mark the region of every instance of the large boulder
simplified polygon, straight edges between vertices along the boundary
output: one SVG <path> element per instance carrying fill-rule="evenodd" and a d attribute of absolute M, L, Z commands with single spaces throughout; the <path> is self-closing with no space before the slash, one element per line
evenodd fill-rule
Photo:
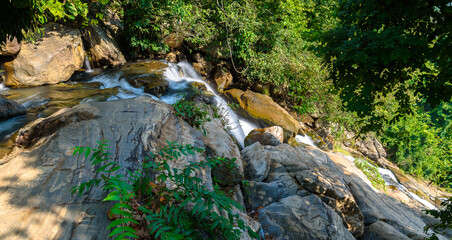
<path fill-rule="evenodd" d="M 26 108 L 19 104 L 14 101 L 3 98 L 0 94 L 0 120 L 24 114 L 26 113 Z"/>
<path fill-rule="evenodd" d="M 160 101 L 156 101 L 149 97 L 139 97 L 139 98 L 106 102 L 93 102 L 82 104 L 70 109 L 63 109 L 49 117 L 37 120 L 19 131 L 16 141 L 16 146 L 12 153 L 3 159 L 0 169 L 0 207 L 4 210 L 0 211 L 0 237 L 7 239 L 33 239 L 37 236 L 41 239 L 109 239 L 110 230 L 106 229 L 111 222 L 106 213 L 112 207 L 112 203 L 101 201 L 107 194 L 99 187 L 95 187 L 81 196 L 71 195 L 70 191 L 72 187 L 88 180 L 101 177 L 96 171 L 99 166 L 94 166 L 86 159 L 72 155 L 73 146 L 97 146 L 96 141 L 107 140 L 114 160 L 124 167 L 117 173 L 122 174 L 137 169 L 151 152 L 166 146 L 168 141 L 176 141 L 181 144 L 190 144 L 195 147 L 207 149 L 200 131 L 192 128 L 185 122 L 174 115 L 174 110 L 171 106 Z M 206 160 L 205 153 L 196 153 L 196 155 L 182 156 L 169 162 L 170 168 L 182 168 L 190 163 Z M 203 169 L 197 173 L 209 190 L 214 188 L 210 169 Z M 239 212 L 242 220 L 255 230 L 260 230 L 260 225 L 242 212 Z M 243 234 L 241 239 L 251 239 L 247 234 Z M 210 150 L 218 153 L 224 150 Z"/>
<path fill-rule="evenodd" d="M 332 209 L 322 202 L 321 199 L 314 195 L 302 197 L 294 195 L 283 199 L 264 208 L 259 210 L 259 220 L 265 230 L 276 239 L 288 240 L 291 239 L 322 240 L 335 239 L 348 240 L 355 239 L 351 233 L 344 227 L 341 217 Z"/>
<path fill-rule="evenodd" d="M 267 205 L 281 201 L 284 198 L 290 196 L 298 196 L 302 197 L 313 194 L 320 197 L 327 204 L 340 216 L 346 227 L 354 236 L 358 237 L 362 236 L 364 230 L 363 217 L 348 186 L 347 177 L 341 173 L 327 155 L 319 150 L 310 150 L 303 147 L 293 147 L 287 144 L 281 144 L 277 146 L 265 146 L 259 147 L 260 143 L 256 143 L 242 150 L 242 157 L 244 161 L 245 170 L 247 170 L 250 162 L 260 162 L 267 161 L 271 166 L 268 176 L 264 177 L 263 182 L 251 182 L 245 192 L 245 202 L 249 208 L 254 209 L 261 207 L 265 209 Z M 246 177 L 255 175 L 253 171 L 251 175 L 245 172 Z M 252 180 L 260 180 L 257 177 Z"/>
<path fill-rule="evenodd" d="M 202 134 L 174 115 L 171 106 L 162 102 L 154 101 L 147 96 L 130 100 L 122 100 L 102 103 L 96 102 L 77 106 L 71 109 L 64 109 L 45 119 L 38 120 L 19 132 L 18 137 L 27 148 L 16 148 L 11 155 L 7 156 L 0 167 L 0 207 L 3 209 L 0 214 L 0 236 L 7 239 L 16 238 L 29 239 L 37 236 L 41 239 L 107 239 L 110 231 L 106 229 L 110 222 L 106 214 L 111 205 L 100 200 L 107 195 L 98 187 L 81 196 L 70 195 L 70 189 L 84 181 L 98 177 L 94 167 L 85 159 L 71 156 L 73 146 L 97 146 L 96 141 L 109 140 L 110 149 L 116 161 L 123 166 L 121 173 L 124 174 L 127 169 L 132 171 L 138 168 L 150 151 L 153 151 L 167 145 L 167 141 L 176 141 L 182 144 L 191 144 L 196 147 L 203 147 Z M 205 159 L 201 153 L 196 155 L 184 156 L 170 163 L 171 168 L 175 167 L 180 168 L 192 161 L 196 162 Z M 207 170 L 201 173 L 207 187 L 212 187 L 211 172 Z"/>
<path fill-rule="evenodd" d="M 88 53 L 90 57 L 91 62 L 94 67 L 100 67 L 105 66 L 114 67 L 118 67 L 122 65 L 126 62 L 125 58 L 119 49 L 117 44 L 113 38 L 109 36 L 105 30 L 98 26 L 94 25 L 90 25 L 87 29 L 88 33 L 87 37 L 89 48 Z"/>
<path fill-rule="evenodd" d="M 0 56 L 12 56 L 16 55 L 20 52 L 22 44 L 18 42 L 16 37 L 12 38 L 12 39 L 10 38 L 6 39 L 5 43 L 1 45 L 0 44 Z M 0 43 L 1 44 L 1 41 Z"/>
<path fill-rule="evenodd" d="M 241 108 L 245 110 L 250 116 L 254 118 L 263 120 L 266 124 L 271 125 L 276 125 L 280 126 L 290 135 L 294 133 L 297 134 L 300 128 L 300 123 L 293 117 L 282 107 L 272 100 L 272 98 L 266 95 L 253 92 L 249 90 L 245 91 L 237 89 L 233 89 L 225 91 L 226 96 L 227 96 L 234 101 L 240 104 Z"/>
<path fill-rule="evenodd" d="M 47 84 L 53 84 L 66 81 L 70 78 L 75 71 L 83 67 L 84 53 L 80 30 L 74 29 L 55 23 L 47 25 L 44 30 L 44 35 L 36 40 L 36 42 L 23 44 L 20 52 L 14 60 L 4 64 L 7 74 L 6 85 L 15 88 L 37 86 Z"/>
<path fill-rule="evenodd" d="M 258 142 L 262 144 L 263 145 L 269 145 L 276 146 L 282 143 L 284 139 L 283 130 L 281 127 L 277 126 L 272 126 L 272 127 L 257 129 L 252 130 L 247 136 L 244 141 L 244 146 L 248 146 L 256 142 Z"/>

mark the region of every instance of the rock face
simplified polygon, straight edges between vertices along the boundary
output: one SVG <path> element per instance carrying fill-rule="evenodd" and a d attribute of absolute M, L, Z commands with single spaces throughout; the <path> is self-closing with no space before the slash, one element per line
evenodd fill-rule
<path fill-rule="evenodd" d="M 207 134 L 203 137 L 206 150 L 207 156 L 212 157 L 221 157 L 229 159 L 236 159 L 234 163 L 238 166 L 237 167 L 231 168 L 226 165 L 221 165 L 214 168 L 212 172 L 212 176 L 219 180 L 221 185 L 230 186 L 234 186 L 240 183 L 243 178 L 244 171 L 240 154 L 240 150 L 233 140 L 223 128 L 220 119 L 214 117 L 211 121 L 204 123 L 204 128 Z"/>
<path fill-rule="evenodd" d="M 91 62 L 94 67 L 100 67 L 105 66 L 114 67 L 118 67 L 126 63 L 126 61 L 123 55 L 119 49 L 117 43 L 109 36 L 105 30 L 98 26 L 91 25 L 87 28 L 88 32 L 89 54 L 91 58 Z"/>
<path fill-rule="evenodd" d="M 250 132 L 247 136 L 244 141 L 244 146 L 248 146 L 256 142 L 258 142 L 263 145 L 269 145 L 276 146 L 282 143 L 284 139 L 283 130 L 281 127 L 277 126 L 273 126 L 273 127 L 264 128 L 260 129 L 255 129 Z"/>
<path fill-rule="evenodd" d="M 15 37 L 11 40 L 12 39 L 7 39 L 5 44 L 1 45 L 0 46 L 0 56 L 12 56 L 16 55 L 20 52 L 22 44 L 18 42 L 16 37 Z"/>
<path fill-rule="evenodd" d="M 270 125 L 277 125 L 282 127 L 286 131 L 290 134 L 293 133 L 298 133 L 300 126 L 299 122 L 288 113 L 285 109 L 280 106 L 275 102 L 269 96 L 253 92 L 249 90 L 244 92 L 238 89 L 225 90 L 225 94 L 234 101 L 240 104 L 241 108 L 245 110 L 249 115 L 254 118 L 261 119 Z"/>
<path fill-rule="evenodd" d="M 326 205 L 316 196 L 312 195 L 302 197 L 294 196 L 287 197 L 264 208 L 259 210 L 259 216 L 262 226 L 271 226 L 266 229 L 277 239 L 310 239 L 314 240 L 321 239 L 355 239 L 349 231 L 342 225 L 342 220 L 331 208 Z"/>
<path fill-rule="evenodd" d="M 15 60 L 4 64 L 7 74 L 6 85 L 15 88 L 37 86 L 47 84 L 52 84 L 67 81 L 75 71 L 80 69 L 83 65 L 84 55 L 80 30 L 69 28 L 55 23 L 46 25 L 44 32 L 44 36 L 39 38 L 35 43 L 29 43 L 23 44 L 20 52 L 17 56 Z"/>
<path fill-rule="evenodd" d="M 96 141 L 108 140 L 111 153 L 115 161 L 120 163 L 123 167 L 120 173 L 125 174 L 125 168 L 132 171 L 138 167 L 150 152 L 167 145 L 166 141 L 176 141 L 181 144 L 191 144 L 195 147 L 204 148 L 209 144 L 212 153 L 239 154 L 230 144 L 230 149 L 219 147 L 214 142 L 204 143 L 202 134 L 174 115 L 171 106 L 159 101 L 155 101 L 148 97 L 140 98 L 107 102 L 96 102 L 79 105 L 70 109 L 63 109 L 49 117 L 34 122 L 20 131 L 16 141 L 26 148 L 16 147 L 12 154 L 3 159 L 3 163 L 0 167 L 0 205 L 3 209 L 0 213 L 0 237 L 8 239 L 14 238 L 29 239 L 37 237 L 44 239 L 108 239 L 109 232 L 106 228 L 110 222 L 105 212 L 113 205 L 100 200 L 106 196 L 100 188 L 96 187 L 80 197 L 70 195 L 70 189 L 81 182 L 98 177 L 94 167 L 85 159 L 72 156 L 72 146 L 97 146 Z M 191 161 L 195 162 L 205 160 L 205 155 L 199 153 L 195 155 L 184 156 L 169 163 L 171 168 L 181 168 Z M 211 170 L 205 169 L 199 175 L 208 188 L 212 188 Z M 256 230 L 260 228 L 259 224 L 248 217 L 243 219 Z M 245 234 L 241 239 L 251 239 Z M 216 134 L 221 133 L 218 129 Z"/>
<path fill-rule="evenodd" d="M 328 156 L 319 150 L 309 150 L 302 147 L 292 147 L 287 144 L 281 144 L 277 146 L 268 146 L 258 147 L 259 143 L 256 143 L 242 150 L 242 156 L 246 170 L 248 167 L 247 163 L 251 161 L 266 161 L 271 165 L 269 173 L 262 182 L 255 181 L 255 182 L 250 181 L 250 186 L 245 192 L 245 202 L 249 208 L 254 209 L 258 207 L 264 207 L 263 210 L 270 204 L 282 201 L 285 197 L 298 196 L 302 197 L 313 194 L 320 198 L 341 217 L 340 226 L 345 226 L 354 236 L 358 237 L 362 236 L 364 230 L 363 217 L 353 196 L 347 184 L 348 178 L 339 172 L 334 163 L 330 160 Z M 341 239 L 342 233 L 338 233 L 337 238 L 333 237 L 330 239 Z M 321 211 L 329 212 L 330 210 L 325 209 Z M 246 172 L 244 177 L 250 177 Z M 329 221 L 329 219 L 325 219 L 321 221 Z"/>
<path fill-rule="evenodd" d="M 26 108 L 14 101 L 3 98 L 0 94 L 0 120 L 24 114 L 26 113 Z"/>

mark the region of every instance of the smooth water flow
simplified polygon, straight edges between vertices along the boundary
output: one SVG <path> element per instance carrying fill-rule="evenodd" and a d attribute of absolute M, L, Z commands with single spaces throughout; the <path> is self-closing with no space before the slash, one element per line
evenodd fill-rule
<path fill-rule="evenodd" d="M 85 72 L 91 72 L 93 71 L 90 65 L 90 62 L 88 56 L 85 56 L 84 62 L 85 68 Z"/>
<path fill-rule="evenodd" d="M 244 144 L 244 140 L 247 134 L 254 129 L 259 128 L 256 124 L 254 124 L 247 120 L 236 115 L 232 109 L 228 105 L 226 101 L 218 95 L 212 87 L 204 81 L 200 75 L 195 71 L 191 64 L 185 62 L 181 62 L 176 65 L 171 63 L 164 73 L 164 75 L 169 82 L 170 89 L 177 90 L 188 88 L 190 83 L 195 82 L 200 83 L 205 85 L 208 91 L 214 94 L 215 104 L 219 111 L 224 114 L 224 117 L 227 121 L 231 133 L 238 141 L 243 148 Z M 174 103 L 180 98 L 180 94 L 170 94 L 163 97 L 160 99 L 168 103 Z"/>
<path fill-rule="evenodd" d="M 314 142 L 312 138 L 306 134 L 304 135 L 296 135 L 295 140 L 298 142 L 306 144 L 312 146 L 317 147 Z"/>
<path fill-rule="evenodd" d="M 393 186 L 397 188 L 399 190 L 404 193 L 409 197 L 425 206 L 426 208 L 431 209 L 437 209 L 435 206 L 428 201 L 424 199 L 423 199 L 416 194 L 409 191 L 406 187 L 399 183 L 395 175 L 391 170 L 379 167 L 378 166 L 378 171 L 381 176 L 385 182 L 386 187 L 387 186 Z M 354 164 L 354 162 L 355 158 L 351 156 L 345 156 L 345 158 L 349 160 Z"/>
<path fill-rule="evenodd" d="M 428 201 L 420 197 L 416 194 L 411 192 L 404 186 L 398 182 L 396 177 L 393 172 L 388 169 L 380 168 L 379 166 L 378 170 L 380 174 L 384 180 L 386 185 L 389 186 L 394 186 L 402 192 L 406 194 L 406 195 L 422 204 L 429 209 L 437 209 L 435 206 Z"/>

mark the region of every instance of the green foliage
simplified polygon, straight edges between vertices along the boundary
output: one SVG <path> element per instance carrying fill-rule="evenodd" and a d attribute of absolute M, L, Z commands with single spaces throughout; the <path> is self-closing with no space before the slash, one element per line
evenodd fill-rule
<path fill-rule="evenodd" d="M 75 23 L 80 22 L 74 25 L 87 25 L 89 22 L 88 12 L 89 6 L 92 2 L 91 0 L 86 1 L 82 0 L 67 0 L 63 1 L 55 0 L 4 0 L 0 2 L 0 15 L 4 17 L 0 23 L 0 42 L 5 41 L 9 37 L 17 37 L 19 41 L 27 37 L 32 40 L 33 38 L 33 32 L 40 33 L 40 29 L 45 23 L 53 21 L 58 21 Z M 110 0 L 103 0 L 100 4 L 107 4 Z"/>
<path fill-rule="evenodd" d="M 404 171 L 434 182 L 443 187 L 452 188 L 452 136 L 450 128 L 452 121 L 452 102 L 447 103 L 443 103 L 431 111 L 427 111 L 428 107 L 425 103 L 420 102 L 414 108 L 414 113 L 403 118 L 398 121 L 383 126 L 383 133 L 380 137 L 383 144 L 385 144 L 392 158 Z"/>
<path fill-rule="evenodd" d="M 357 112 L 359 117 L 372 116 L 368 119 L 367 130 L 381 129 L 385 119 L 375 115 L 375 107 L 382 103 L 376 103 L 379 94 L 385 95 L 395 90 L 395 97 L 399 104 L 396 119 L 411 112 L 410 100 L 407 89 L 411 89 L 424 95 L 431 104 L 436 105 L 442 101 L 450 101 L 452 94 L 452 69 L 450 41 L 452 14 L 452 6 L 448 0 L 437 0 L 431 1 L 417 0 L 413 1 L 381 0 L 345 0 L 339 2 L 339 7 L 336 11 L 340 22 L 338 26 L 325 33 L 322 38 L 323 44 L 320 50 L 326 61 L 332 64 L 332 76 L 335 86 L 341 90 L 340 95 L 347 109 Z M 419 72 L 416 79 L 411 78 L 414 72 Z"/>
<path fill-rule="evenodd" d="M 377 167 L 372 164 L 367 160 L 365 159 L 357 158 L 354 160 L 355 166 L 364 172 L 362 173 L 364 173 L 375 188 L 386 191 L 386 187 L 384 179 L 383 179 L 378 171 Z"/>
<path fill-rule="evenodd" d="M 87 147 L 75 147 L 74 155 L 82 155 L 90 159 L 92 165 L 99 166 L 96 172 L 101 174 L 102 179 L 94 179 L 73 188 L 72 192 L 82 194 L 94 186 L 103 183 L 102 188 L 109 194 L 102 200 L 116 202 L 110 213 L 120 216 L 110 224 L 107 229 L 112 229 L 110 236 L 115 236 L 115 239 L 122 239 L 127 237 L 138 238 L 137 226 L 155 239 L 239 239 L 242 230 L 248 231 L 253 237 L 258 237 L 233 211 L 233 207 L 241 209 L 240 205 L 223 194 L 217 189 L 209 190 L 197 175 L 206 168 L 212 168 L 219 164 L 224 164 L 225 159 L 219 158 L 196 162 L 191 162 L 182 169 L 170 168 L 171 162 L 176 160 L 182 156 L 191 155 L 203 152 L 203 149 L 196 148 L 190 145 L 181 145 L 170 141 L 167 146 L 151 154 L 151 158 L 145 160 L 139 169 L 133 172 L 127 170 L 127 175 L 119 174 L 121 166 L 110 159 L 106 142 L 99 142 L 98 148 L 94 149 Z M 226 213 L 226 217 L 219 214 L 215 209 Z M 144 219 L 136 217 L 145 215 Z"/>
<path fill-rule="evenodd" d="M 434 234 L 436 233 L 440 233 L 445 230 L 452 229 L 452 198 L 450 198 L 445 201 L 441 203 L 441 205 L 442 209 L 438 210 L 425 210 L 425 212 L 431 215 L 440 220 L 440 222 L 432 225 L 425 226 L 424 231 L 426 232 L 430 229 L 434 231 L 435 232 L 432 236 L 426 239 L 431 240 L 436 240 L 440 239 Z"/>
<path fill-rule="evenodd" d="M 192 101 L 188 101 L 186 98 L 182 98 L 173 104 L 175 111 L 176 116 L 180 117 L 185 121 L 191 126 L 195 128 L 202 129 L 205 136 L 206 132 L 203 126 L 204 122 L 212 121 L 207 110 L 207 106 L 202 104 L 198 104 Z"/>

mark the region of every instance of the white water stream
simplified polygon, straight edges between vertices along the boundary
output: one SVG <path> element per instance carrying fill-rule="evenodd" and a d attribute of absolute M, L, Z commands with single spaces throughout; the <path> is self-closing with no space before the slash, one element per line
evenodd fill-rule
<path fill-rule="evenodd" d="M 164 74 L 165 78 L 169 81 L 169 88 L 173 90 L 178 90 L 188 88 L 190 83 L 195 82 L 200 83 L 205 85 L 208 91 L 214 94 L 215 105 L 219 110 L 219 112 L 223 113 L 227 121 L 229 129 L 231 129 L 231 133 L 238 141 L 241 145 L 243 147 L 244 140 L 247 134 L 254 129 L 258 128 L 260 127 L 245 119 L 238 116 L 234 112 L 228 105 L 226 101 L 218 95 L 214 89 L 202 79 L 202 78 L 194 69 L 191 64 L 185 62 L 181 62 L 177 64 L 178 65 L 170 63 Z M 167 95 L 161 97 L 161 100 L 171 104 L 180 99 L 180 94 L 176 93 Z"/>
<path fill-rule="evenodd" d="M 237 116 L 224 99 L 219 96 L 212 87 L 210 87 L 194 69 L 191 64 L 185 62 L 181 62 L 177 64 L 169 63 L 169 67 L 165 69 L 164 76 L 169 83 L 169 88 L 168 93 L 159 98 L 150 94 L 144 92 L 144 88 L 136 88 L 132 86 L 123 78 L 121 73 L 119 72 L 106 73 L 98 75 L 88 82 L 98 82 L 102 84 L 101 89 L 118 87 L 120 93 L 107 100 L 126 99 L 146 95 L 150 96 L 157 100 L 161 100 L 169 104 L 176 103 L 191 88 L 190 84 L 194 82 L 203 84 L 214 96 L 215 105 L 227 120 L 229 129 L 231 129 L 231 133 L 243 147 L 244 140 L 246 136 L 250 131 L 260 127 L 245 119 Z"/>
<path fill-rule="evenodd" d="M 385 182 L 386 187 L 387 186 L 393 186 L 395 187 L 402 192 L 412 199 L 420 203 L 429 209 L 437 209 L 433 204 L 426 200 L 420 197 L 416 194 L 409 191 L 406 187 L 399 183 L 396 177 L 392 171 L 384 168 L 378 167 L 378 171 L 381 176 Z M 345 156 L 345 158 L 349 160 L 354 164 L 354 162 L 355 158 L 351 156 Z"/>

